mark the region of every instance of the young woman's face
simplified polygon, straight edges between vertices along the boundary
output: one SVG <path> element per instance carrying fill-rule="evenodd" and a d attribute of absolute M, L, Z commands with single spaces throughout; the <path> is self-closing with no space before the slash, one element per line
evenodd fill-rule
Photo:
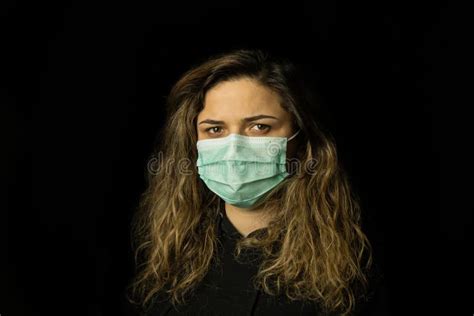
<path fill-rule="evenodd" d="M 245 78 L 234 81 L 229 81 L 221 82 L 206 93 L 205 97 L 203 110 L 198 114 L 197 121 L 197 126 L 198 140 L 224 137 L 232 133 L 248 136 L 256 136 L 289 137 L 296 131 L 292 125 L 292 116 L 281 107 L 279 95 L 270 89 L 259 84 L 255 80 Z M 295 140 L 288 143 L 287 156 L 291 157 L 294 151 Z"/>

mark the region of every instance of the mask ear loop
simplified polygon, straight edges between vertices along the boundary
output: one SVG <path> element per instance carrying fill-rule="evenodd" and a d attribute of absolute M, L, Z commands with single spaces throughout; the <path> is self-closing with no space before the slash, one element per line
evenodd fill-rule
<path fill-rule="evenodd" d="M 291 140 L 298 135 L 300 133 L 301 129 L 299 129 L 296 133 L 286 140 L 289 141 Z"/>

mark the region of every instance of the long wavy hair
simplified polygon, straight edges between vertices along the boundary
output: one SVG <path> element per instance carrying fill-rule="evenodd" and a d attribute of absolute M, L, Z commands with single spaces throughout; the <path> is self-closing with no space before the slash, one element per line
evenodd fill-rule
<path fill-rule="evenodd" d="M 277 58 L 262 50 L 245 50 L 241 49 L 217 55 L 202 61 L 184 74 L 172 88 L 167 98 L 167 121 L 160 131 L 160 137 L 147 167 L 147 187 L 141 196 L 131 226 L 132 241 L 136 271 L 128 286 L 128 300 L 147 310 L 156 296 L 165 294 L 173 305 L 184 303 L 207 273 L 217 253 L 217 221 L 223 201 L 207 188 L 198 175 L 195 163 L 197 159 L 197 134 L 196 119 L 203 106 L 206 92 L 220 82 L 242 78 L 250 78 L 278 93 L 282 101 L 281 105 L 291 115 L 294 122 L 301 129 L 296 156 L 298 163 L 297 172 L 293 172 L 257 204 L 272 217 L 265 233 L 239 239 L 234 254 L 237 259 L 243 248 L 258 248 L 263 257 L 257 275 L 253 278 L 254 286 L 271 295 L 285 295 L 291 300 L 312 300 L 329 313 L 350 314 L 367 291 L 369 280 L 367 276 L 372 263 L 372 247 L 362 228 L 360 204 L 338 159 L 335 141 L 320 121 L 321 109 L 319 95 L 306 86 L 299 68 L 286 58 Z"/>

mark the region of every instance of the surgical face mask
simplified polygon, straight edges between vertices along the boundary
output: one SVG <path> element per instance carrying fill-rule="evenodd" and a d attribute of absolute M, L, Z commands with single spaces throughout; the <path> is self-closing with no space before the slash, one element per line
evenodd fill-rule
<path fill-rule="evenodd" d="M 251 137 L 238 134 L 233 134 L 220 138 L 200 140 L 197 142 L 198 158 L 196 163 L 200 177 L 208 188 L 228 203 L 238 207 L 247 208 L 252 206 L 261 198 L 289 175 L 286 169 L 286 160 L 287 142 L 294 138 L 300 131 L 299 129 L 295 134 L 288 138 L 284 137 Z"/>

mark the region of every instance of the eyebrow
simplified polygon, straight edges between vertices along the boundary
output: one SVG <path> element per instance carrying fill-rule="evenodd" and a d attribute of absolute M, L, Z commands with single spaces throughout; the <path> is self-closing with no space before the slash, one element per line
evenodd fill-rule
<path fill-rule="evenodd" d="M 275 117 L 269 115 L 265 115 L 261 114 L 263 115 L 258 115 L 250 117 L 243 118 L 242 121 L 249 122 L 265 118 L 269 118 L 277 120 L 279 119 Z M 204 123 L 211 124 L 224 124 L 224 121 L 213 120 L 211 119 L 207 119 L 202 121 L 197 125 L 199 125 Z"/>

